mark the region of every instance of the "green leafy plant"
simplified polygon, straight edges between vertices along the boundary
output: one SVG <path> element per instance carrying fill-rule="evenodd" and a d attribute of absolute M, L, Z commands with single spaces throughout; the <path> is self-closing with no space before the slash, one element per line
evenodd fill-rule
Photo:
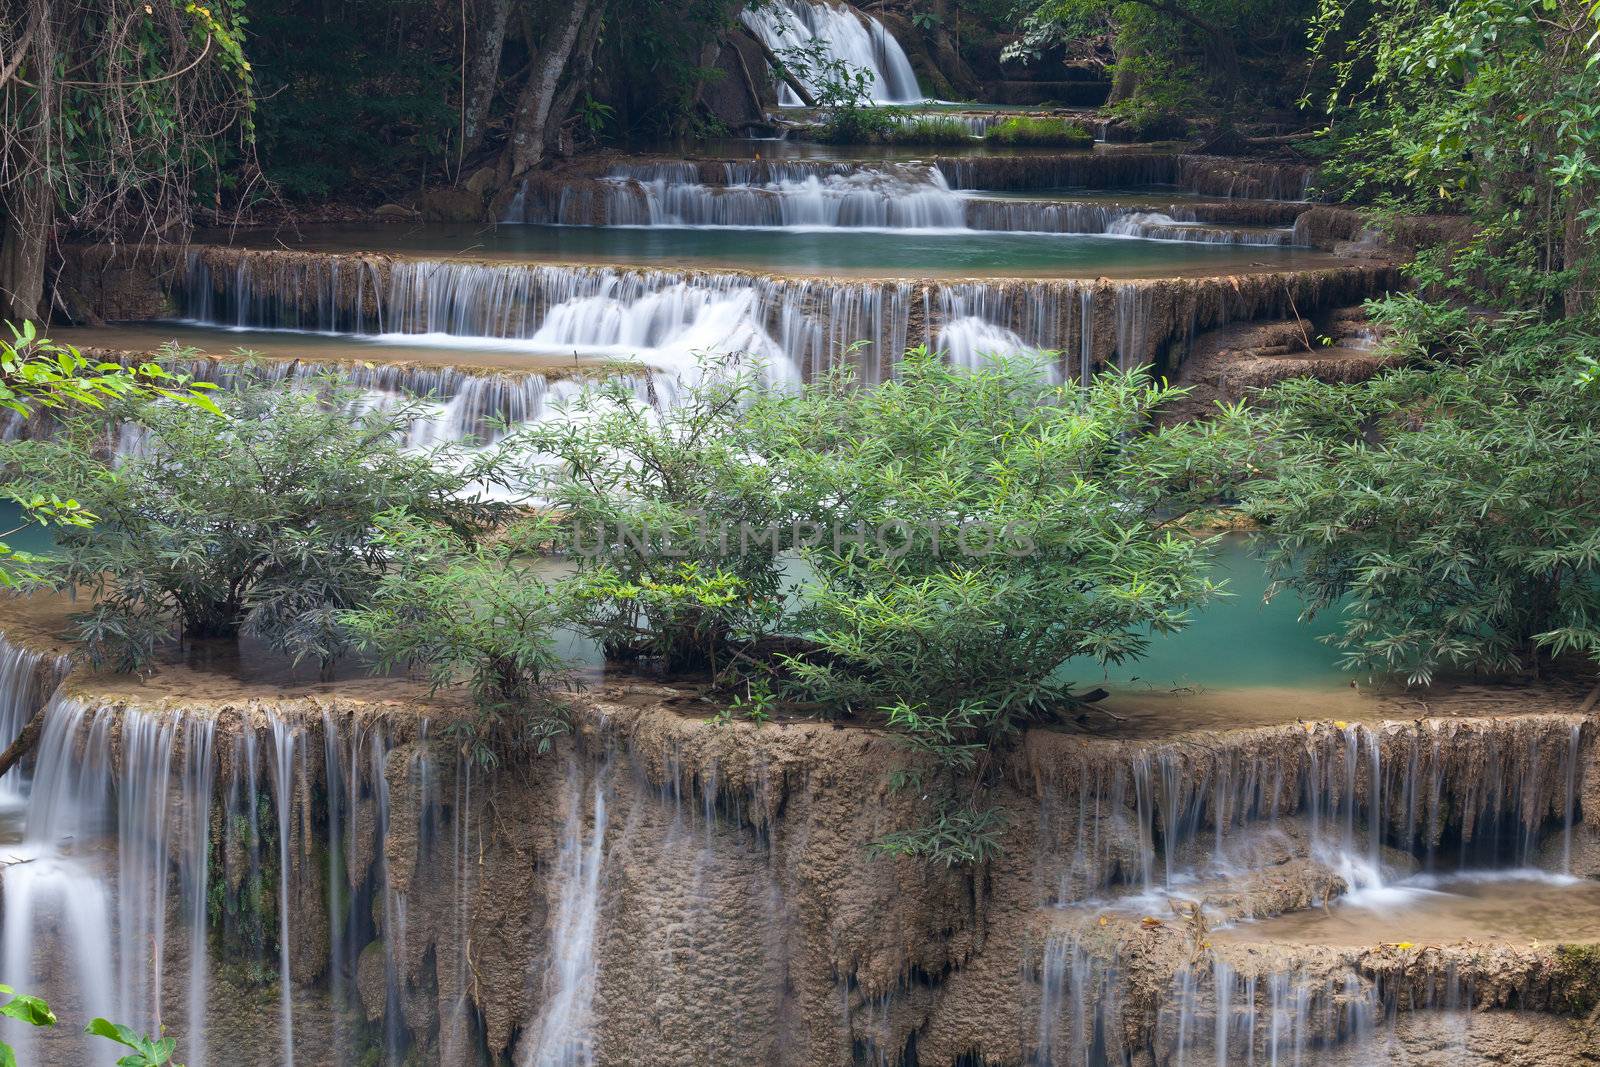
<path fill-rule="evenodd" d="M 612 380 L 585 391 L 565 405 L 562 418 L 547 420 L 508 440 L 508 446 L 548 459 L 530 477 L 550 503 L 561 533 L 556 543 L 576 563 L 577 573 L 565 583 L 579 629 L 598 640 L 613 659 L 653 661 L 671 670 L 725 667 L 736 652 L 774 630 L 782 618 L 780 547 L 762 533 L 789 516 L 770 471 L 754 461 L 743 411 L 762 391 L 761 370 L 732 361 L 709 361 L 700 368 L 700 378 L 677 403 L 658 413 L 627 382 Z"/>
<path fill-rule="evenodd" d="M 470 538 L 499 520 L 507 509 L 468 490 L 477 480 L 495 478 L 495 455 L 454 448 L 408 450 L 404 434 L 426 410 L 420 401 L 383 408 L 361 407 L 357 394 L 335 388 L 321 394 L 252 383 L 229 395 L 225 417 L 187 404 L 141 403 L 117 410 L 141 443 L 119 463 L 105 455 L 106 421 L 78 412 L 64 418 L 50 439 L 6 442 L 0 449 L 15 494 L 72 500 L 97 518 L 93 526 L 63 526 L 51 559 L 35 566 L 58 588 L 91 591 L 95 604 L 75 621 L 89 661 L 125 670 L 141 669 L 170 637 L 231 639 L 244 632 L 293 657 L 332 661 L 348 643 L 335 614 L 363 602 L 388 565 L 377 518 L 397 508 Z"/>
<path fill-rule="evenodd" d="M 0 994 L 8 997 L 5 1003 L 0 1005 L 0 1014 L 35 1027 L 50 1027 L 55 1025 L 57 1018 L 43 999 L 27 994 L 18 994 L 9 986 L 0 984 Z M 18 1067 L 15 1053 L 10 1045 L 0 1041 L 0 1067 Z"/>
<path fill-rule="evenodd" d="M 536 555 L 553 535 L 548 520 L 521 520 L 486 545 L 399 511 L 380 517 L 381 543 L 393 560 L 363 608 L 341 613 L 339 620 L 382 672 L 400 664 L 422 671 L 434 692 L 463 684 L 477 712 L 476 720 L 454 726 L 478 761 L 493 764 L 506 747 L 528 747 L 541 754 L 568 728 L 567 713 L 558 693 L 576 684 L 556 638 L 569 613 L 569 600 L 540 571 Z"/>
<path fill-rule="evenodd" d="M 1571 350 L 1594 352 L 1595 338 L 1574 322 L 1542 324 L 1527 312 L 1492 320 L 1480 318 L 1435 337 L 1412 337 L 1410 345 L 1445 352 L 1456 362 L 1391 371 L 1359 386 L 1331 386 L 1305 379 L 1284 383 L 1268 393 L 1276 454 L 1271 476 L 1248 487 L 1245 509 L 1268 527 L 1262 542 L 1278 588 L 1298 591 L 1310 612 L 1338 611 L 1344 622 L 1335 640 L 1349 668 L 1397 675 L 1425 684 L 1445 669 L 1493 673 L 1538 668 L 1551 657 L 1572 653 L 1600 660 L 1600 434 L 1600 418 L 1592 397 L 1571 382 Z"/>
<path fill-rule="evenodd" d="M 34 321 L 24 321 L 20 327 L 10 324 L 11 340 L 0 340 L 0 408 L 18 419 L 29 419 L 38 413 L 73 409 L 102 409 L 110 402 L 158 398 L 221 414 L 209 392 L 214 387 L 209 383 L 193 382 L 151 360 L 132 365 L 87 359 L 73 346 L 56 343 L 41 335 Z M 54 493 L 26 492 L 10 482 L 0 488 L 0 496 L 17 503 L 26 521 L 0 535 L 9 538 L 31 525 L 88 527 L 95 518 L 77 500 Z M 38 565 L 46 561 L 36 555 L 15 550 L 0 541 L 0 586 L 11 587 L 43 581 Z"/>
<path fill-rule="evenodd" d="M 1600 186 L 1600 62 L 1592 14 L 1584 3 L 1463 0 L 1433 6 L 1390 1 L 1368 7 L 1324 0 L 1312 25 L 1312 46 L 1331 72 L 1327 91 L 1316 98 L 1331 118 L 1332 149 L 1321 183 L 1332 195 L 1375 206 L 1377 223 L 1406 238 L 1405 219 L 1425 214 L 1458 216 L 1463 224 L 1434 233 L 1412 232 L 1409 239 L 1423 247 L 1410 271 L 1425 294 L 1462 303 L 1583 314 L 1593 307 L 1600 262 L 1595 250 L 1600 224 L 1595 198 Z"/>
<path fill-rule="evenodd" d="M 1016 116 L 990 127 L 983 136 L 988 144 L 1012 147 L 1047 147 L 1088 148 L 1093 146 L 1094 136 L 1080 123 L 1059 118 Z"/>
<path fill-rule="evenodd" d="M 873 852 L 892 857 L 906 856 L 919 858 L 929 863 L 949 867 L 981 863 L 999 854 L 1003 836 L 1008 824 L 1006 813 L 998 808 L 977 808 L 944 804 L 940 807 L 931 821 L 913 829 L 888 833 L 872 844 Z"/>
<path fill-rule="evenodd" d="M 1186 512 L 1211 495 L 1237 458 L 1218 425 L 1149 431 L 1153 410 L 1180 394 L 1139 374 L 1100 376 L 1089 389 L 1051 385 L 1045 368 L 1033 362 L 1000 360 L 977 370 L 954 369 L 926 350 L 912 350 L 898 366 L 896 380 L 863 390 L 845 370 L 807 388 L 799 397 L 770 399 L 752 410 L 767 461 L 794 488 L 797 507 L 821 529 L 846 532 L 800 549 L 813 572 L 794 623 L 806 647 L 779 657 L 788 693 L 818 706 L 884 721 L 943 773 L 935 800 L 938 812 L 983 811 L 979 799 L 995 751 L 1010 744 L 1027 724 L 1051 719 L 1077 706 L 1075 674 L 1139 656 L 1152 633 L 1182 628 L 1188 609 L 1219 592 L 1206 575 L 1207 545 L 1178 528 Z M 965 817 L 950 826 L 982 826 Z"/>
<path fill-rule="evenodd" d="M 129 1054 L 120 1057 L 117 1061 L 117 1067 L 181 1067 L 171 1062 L 176 1048 L 176 1041 L 171 1038 L 154 1039 L 139 1033 L 121 1024 L 114 1023 L 102 1018 L 94 1018 L 85 1029 L 87 1034 L 107 1039 L 131 1050 Z"/>

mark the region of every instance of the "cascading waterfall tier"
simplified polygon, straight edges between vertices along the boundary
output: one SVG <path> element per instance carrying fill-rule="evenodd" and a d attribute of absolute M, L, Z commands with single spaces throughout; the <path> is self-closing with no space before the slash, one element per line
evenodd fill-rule
<path fill-rule="evenodd" d="M 1381 882 L 1386 849 L 1416 856 L 1426 869 L 1481 866 L 1570 868 L 1582 793 L 1581 771 L 1593 739 L 1586 719 L 1555 715 L 1522 717 L 1502 725 L 1479 721 L 1422 719 L 1412 724 L 1312 724 L 1230 731 L 1220 743 L 1072 743 L 1050 735 L 1030 735 L 1022 771 L 1044 793 L 1047 831 L 1053 842 L 1047 864 L 1058 904 L 1074 902 L 1121 883 L 1145 890 L 1175 886 L 1191 875 L 1200 861 L 1222 870 L 1244 870 L 1255 830 L 1283 827 L 1303 837 L 1307 849 L 1355 881 Z"/>
<path fill-rule="evenodd" d="M 914 759 L 890 734 L 816 724 L 710 726 L 666 706 L 676 691 L 642 683 L 610 684 L 574 699 L 574 731 L 548 755 L 486 769 L 441 738 L 451 710 L 393 682 L 382 701 L 219 692 L 202 701 L 161 697 L 184 677 L 140 684 L 69 680 L 50 705 L 34 769 L 24 863 L 2 868 L 4 916 L 0 958 L 65 1012 L 112 1011 L 135 1026 L 164 1021 L 190 1064 L 283 1063 L 314 1048 L 323 1063 L 470 1062 L 495 1055 L 534 1065 L 766 1061 L 786 1067 L 874 1058 L 944 1064 L 975 1053 L 994 1063 L 1122 1063 L 1118 1048 L 1156 1047 L 1158 1063 L 1219 1062 L 1213 1052 L 1322 1047 L 1399 1027 L 1395 1014 L 1471 1006 L 1559 1010 L 1581 987 L 1552 950 L 1300 949 L 1272 956 L 1220 939 L 1197 954 L 1184 920 L 1093 919 L 1084 898 L 1171 882 L 1243 859 L 1251 831 L 1283 839 L 1304 865 L 1327 853 L 1407 852 L 1421 863 L 1578 864 L 1583 798 L 1595 792 L 1592 722 L 1560 714 L 1285 725 L 1138 742 L 1032 730 L 1003 764 L 992 799 L 1009 813 L 1001 855 L 973 874 L 874 859 L 867 845 L 920 813 L 915 795 L 884 790 L 885 773 Z M 73 1028 L 21 1037 L 69 1064 Z"/>
<path fill-rule="evenodd" d="M 844 358 L 854 360 L 867 384 L 889 377 L 899 354 L 911 343 L 949 349 L 956 341 L 949 328 L 976 317 L 997 336 L 1005 330 L 1027 349 L 1060 352 L 1063 373 L 1076 377 L 1083 365 L 1130 367 L 1170 357 L 1174 363 L 1194 332 L 1230 322 L 1350 305 L 1389 288 L 1394 272 L 1386 265 L 1360 264 L 1228 278 L 950 281 L 787 277 L 739 272 L 479 263 L 301 252 L 198 248 L 176 264 L 169 290 L 184 316 L 226 326 L 434 337 L 515 339 L 540 352 L 633 358 L 652 365 L 683 368 L 701 351 L 751 354 L 777 380 L 814 376 Z"/>
<path fill-rule="evenodd" d="M 1197 225 L 1219 215 L 1225 221 L 1242 213 L 1203 204 L 1171 204 L 1159 208 L 1093 201 L 1034 201 L 978 198 L 952 191 L 941 169 L 929 164 L 904 163 L 846 168 L 799 168 L 791 175 L 780 165 L 773 180 L 764 182 L 700 181 L 702 167 L 687 163 L 643 167 L 619 165 L 598 179 L 548 179 L 527 184 L 508 210 L 506 222 L 586 226 L 905 229 L 947 231 L 975 230 L 1067 234 L 1098 234 L 1225 244 L 1281 245 L 1291 243 L 1293 214 L 1267 208 L 1256 214 L 1281 221 L 1273 230 L 1251 230 Z"/>
<path fill-rule="evenodd" d="M 779 0 L 740 12 L 741 21 L 781 58 L 791 50 L 821 49 L 825 56 L 865 72 L 870 77 L 869 99 L 882 103 L 911 103 L 923 99 L 914 71 L 902 47 L 880 21 L 839 0 Z M 779 103 L 787 107 L 804 103 L 787 83 L 779 83 Z M 816 84 L 807 84 L 814 93 Z"/>
<path fill-rule="evenodd" d="M 777 225 L 792 216 L 797 224 L 840 224 L 820 221 L 854 211 L 871 218 L 892 210 L 872 203 L 909 192 L 928 201 L 917 208 L 928 209 L 951 190 L 977 193 L 1075 189 L 1177 188 L 1198 195 L 1255 202 L 1247 218 L 1225 219 L 1213 208 L 1216 220 L 1289 226 L 1303 210 L 1316 174 L 1312 166 L 1153 151 L 1121 149 L 1044 154 L 933 157 L 922 163 L 789 159 L 721 160 L 626 160 L 596 168 L 582 165 L 528 178 L 507 209 L 503 221 L 584 225 L 644 225 L 663 222 L 712 224 Z"/>

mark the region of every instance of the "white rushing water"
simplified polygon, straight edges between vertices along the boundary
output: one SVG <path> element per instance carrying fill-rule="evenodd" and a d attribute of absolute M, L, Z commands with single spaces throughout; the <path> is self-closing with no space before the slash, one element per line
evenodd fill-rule
<path fill-rule="evenodd" d="M 912 231 L 934 234 L 980 231 L 1065 235 L 1096 235 L 1205 244 L 1279 246 L 1294 243 L 1292 227 L 1244 227 L 1207 224 L 1198 207 L 1174 203 L 1163 210 L 1099 199 L 1018 199 L 987 197 L 980 191 L 956 191 L 941 165 L 917 162 L 823 164 L 774 161 L 760 165 L 680 163 L 616 164 L 599 179 L 560 183 L 552 189 L 524 190 L 508 207 L 503 222 L 588 226 L 708 229 L 861 230 Z"/>
<path fill-rule="evenodd" d="M 910 103 L 923 99 L 915 74 L 903 48 L 881 22 L 838 0 L 773 0 L 741 13 L 741 20 L 783 59 L 788 49 L 803 49 L 820 42 L 829 57 L 866 72 L 870 77 L 869 99 L 883 103 Z M 779 101 L 782 106 L 797 106 L 803 103 L 788 84 L 779 81 Z M 817 86 L 803 76 L 800 80 L 814 91 Z"/>
<path fill-rule="evenodd" d="M 521 1062 L 524 1067 L 590 1067 L 595 1062 L 593 1004 L 597 977 L 596 940 L 598 931 L 607 821 L 607 799 L 602 772 L 596 774 L 589 811 L 589 832 L 585 835 L 585 804 L 580 772 L 575 765 L 569 768 L 563 801 L 566 808 L 561 850 L 554 874 L 558 893 L 543 976 L 541 1013 L 532 1031 L 536 1038 Z"/>

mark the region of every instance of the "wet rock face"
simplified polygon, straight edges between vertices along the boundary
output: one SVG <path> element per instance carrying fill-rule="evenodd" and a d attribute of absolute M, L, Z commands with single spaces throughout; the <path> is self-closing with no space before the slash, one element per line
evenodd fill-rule
<path fill-rule="evenodd" d="M 111 782 L 175 767 L 149 870 L 181 869 L 197 844 L 209 846 L 218 885 L 245 888 L 256 871 L 267 902 L 256 951 L 240 954 L 260 1028 L 276 1034 L 274 980 L 287 973 L 295 997 L 336 997 L 333 1035 L 295 1028 L 297 1047 L 324 1040 L 348 1063 L 375 1039 L 425 1062 L 465 1063 L 488 1057 L 613 1065 L 744 1063 L 821 1067 L 858 1062 L 917 1064 L 1073 1062 L 1231 1062 L 1246 1050 L 1358 1048 L 1379 1040 L 1427 1051 L 1438 1035 L 1410 1015 L 1469 1008 L 1514 1020 L 1470 1046 L 1488 1056 L 1546 1025 L 1510 1012 L 1585 1013 L 1600 995 L 1600 971 L 1586 950 L 1502 944 L 1342 945 L 1216 936 L 1220 924 L 1321 911 L 1365 863 L 1392 871 L 1421 863 L 1562 864 L 1582 858 L 1581 802 L 1592 789 L 1593 724 L 1574 715 L 1536 714 L 1198 730 L 1140 741 L 1033 730 L 1006 759 L 992 799 L 1010 814 L 1004 852 L 979 868 L 951 870 L 873 855 L 871 842 L 926 816 L 918 795 L 889 787 L 908 750 L 880 731 L 812 723 L 712 725 L 673 689 L 611 684 L 582 698 L 575 733 L 548 756 L 510 759 L 491 769 L 465 761 L 412 711 L 316 699 L 143 707 L 78 694 L 72 736 L 81 748 L 101 738 Z M 171 1011 L 178 1035 L 219 1044 L 222 1022 L 196 1035 Z M 211 739 L 209 773 L 195 759 L 201 738 Z M 182 1001 L 183 969 L 167 983 Z"/>
<path fill-rule="evenodd" d="M 159 277 L 188 315 L 225 324 L 362 332 L 439 330 L 470 336 L 533 337 L 554 308 L 600 294 L 647 309 L 649 296 L 685 285 L 711 299 L 748 298 L 751 327 L 803 377 L 814 377 L 836 360 L 836 338 L 865 339 L 870 345 L 855 355 L 867 384 L 882 380 L 908 345 L 946 343 L 945 327 L 977 317 L 989 326 L 1015 334 L 1017 343 L 1062 353 L 1063 372 L 1075 377 L 1085 366 L 1180 365 L 1195 333 L 1227 324 L 1348 306 L 1390 289 L 1397 278 L 1391 265 L 1375 262 L 1236 276 L 1132 280 L 863 280 L 766 275 L 741 272 L 489 264 L 293 251 L 198 248 L 175 258 Z M 586 333 L 572 341 L 595 341 Z"/>

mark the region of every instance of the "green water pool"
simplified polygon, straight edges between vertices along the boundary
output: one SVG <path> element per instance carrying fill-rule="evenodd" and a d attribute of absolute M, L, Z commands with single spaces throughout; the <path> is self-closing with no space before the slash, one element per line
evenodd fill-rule
<path fill-rule="evenodd" d="M 537 263 L 585 263 L 663 268 L 736 269 L 776 273 L 887 277 L 1144 277 L 1229 274 L 1322 267 L 1342 262 L 1332 255 L 1299 248 L 1224 245 L 1071 234 L 1011 233 L 973 230 L 731 229 L 695 228 L 568 227 L 536 225 L 477 226 L 440 224 L 405 227 L 361 226 L 304 227 L 298 235 L 271 231 L 238 231 L 231 242 L 248 247 L 289 247 L 333 253 L 384 252 L 429 257 L 457 257 Z M 229 243 L 225 234 L 200 234 L 202 243 Z"/>

